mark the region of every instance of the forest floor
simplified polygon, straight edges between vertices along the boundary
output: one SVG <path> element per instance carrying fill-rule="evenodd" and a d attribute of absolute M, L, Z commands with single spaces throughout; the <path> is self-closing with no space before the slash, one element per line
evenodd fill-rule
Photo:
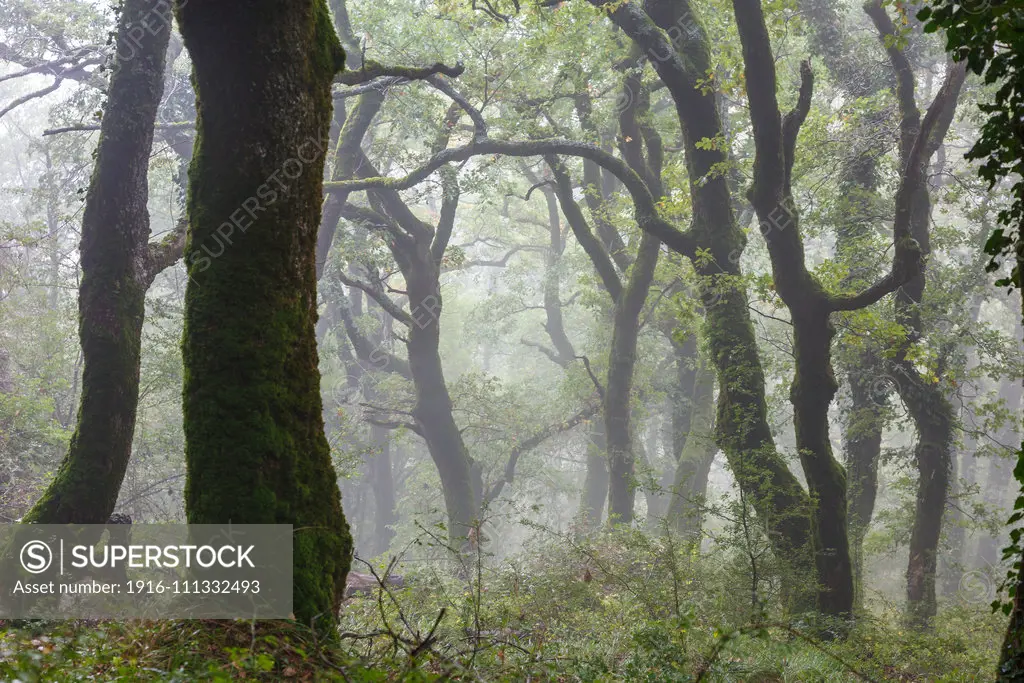
<path fill-rule="evenodd" d="M 439 638 L 413 657 L 403 645 L 366 657 L 348 642 L 340 647 L 320 643 L 294 624 L 198 621 L 134 622 L 41 622 L 22 628 L 0 628 L 0 682 L 71 681 L 293 681 L 412 682 L 454 680 L 491 681 L 750 681 L 756 683 L 858 681 L 992 681 L 996 658 L 993 642 L 1002 626 L 989 615 L 959 612 L 942 616 L 931 635 L 913 635 L 875 623 L 858 627 L 844 643 L 803 640 L 773 627 L 749 633 L 713 633 L 700 649 L 694 643 L 682 649 L 669 624 L 650 624 L 646 631 L 629 633 L 603 623 L 608 640 L 619 639 L 619 649 L 600 662 L 569 641 L 527 642 L 484 635 L 474 656 Z"/>
<path fill-rule="evenodd" d="M 289 681 L 416 682 L 452 680 L 499 682 L 539 681 L 750 682 L 916 681 L 951 682 L 992 680 L 1006 619 L 983 604 L 968 604 L 954 597 L 945 602 L 927 632 L 902 626 L 899 605 L 874 597 L 844 638 L 822 639 L 823 625 L 785 619 L 766 606 L 779 602 L 770 566 L 758 566 L 760 608 L 751 610 L 750 572 L 737 554 L 688 555 L 641 534 L 601 538 L 584 546 L 565 543 L 534 549 L 528 555 L 487 564 L 482 557 L 461 567 L 442 561 L 409 563 L 403 588 L 378 589 L 344 602 L 338 642 L 323 642 L 310 630 L 292 622 L 201 621 L 0 623 L 0 681 Z M 384 577 L 389 565 L 374 565 L 373 571 Z"/>

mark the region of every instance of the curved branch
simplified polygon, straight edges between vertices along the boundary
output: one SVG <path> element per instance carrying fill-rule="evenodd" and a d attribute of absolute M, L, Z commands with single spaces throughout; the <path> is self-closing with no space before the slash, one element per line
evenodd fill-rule
<path fill-rule="evenodd" d="M 32 100 L 40 98 L 56 91 L 60 87 L 63 82 L 63 78 L 57 77 L 53 84 L 39 90 L 27 94 L 13 101 L 6 107 L 0 111 L 0 119 L 18 107 Z"/>
<path fill-rule="evenodd" d="M 565 217 L 582 248 L 586 252 L 613 302 L 618 301 L 623 287 L 612 261 L 601 243 L 594 235 L 581 210 L 572 196 L 572 188 L 567 172 L 556 156 L 547 156 L 546 159 L 556 181 L 555 192 Z"/>
<path fill-rule="evenodd" d="M 785 167 L 785 178 L 787 184 L 791 181 L 791 177 L 795 154 L 795 148 L 799 131 L 809 113 L 813 91 L 814 79 L 809 60 L 803 60 L 800 65 L 801 81 L 797 103 L 791 111 L 785 115 L 782 122 L 783 148 Z"/>
<path fill-rule="evenodd" d="M 484 497 L 483 504 L 485 506 L 493 502 L 501 493 L 505 485 L 513 483 L 518 461 L 523 454 L 535 448 L 548 439 L 555 435 L 569 430 L 588 419 L 597 413 L 600 407 L 597 402 L 584 407 L 565 421 L 545 427 L 513 448 L 506 464 L 503 477 L 494 484 Z"/>
<path fill-rule="evenodd" d="M 352 278 L 340 270 L 337 274 L 338 279 L 347 286 L 361 290 L 375 301 L 381 308 L 395 319 L 408 327 L 412 325 L 412 317 L 389 297 L 380 286 Z"/>
<path fill-rule="evenodd" d="M 558 154 L 589 159 L 608 170 L 622 182 L 633 199 L 636 222 L 641 229 L 649 232 L 678 253 L 691 258 L 695 256 L 695 243 L 691 235 L 678 229 L 659 216 L 655 200 L 646 184 L 626 163 L 592 144 L 559 139 L 546 139 L 526 141 L 505 141 L 485 139 L 474 141 L 462 147 L 449 148 L 435 154 L 421 167 L 400 178 L 380 177 L 325 183 L 324 192 L 351 192 L 370 189 L 383 188 L 395 191 L 413 187 L 424 180 L 447 163 L 465 161 L 476 156 L 487 155 L 503 155 L 517 157 L 540 156 L 551 154 Z"/>
<path fill-rule="evenodd" d="M 353 318 L 347 296 L 339 296 L 338 311 L 347 335 L 355 351 L 357 358 L 362 362 L 367 364 L 374 370 L 389 372 L 411 380 L 411 370 L 407 361 L 394 355 L 381 346 L 374 345 L 366 336 L 361 333 Z"/>

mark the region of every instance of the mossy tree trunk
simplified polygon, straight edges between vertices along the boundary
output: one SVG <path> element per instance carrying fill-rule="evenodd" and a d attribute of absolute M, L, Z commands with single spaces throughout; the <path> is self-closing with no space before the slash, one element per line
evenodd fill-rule
<path fill-rule="evenodd" d="M 166 3 L 155 0 L 126 0 L 121 8 L 116 36 L 114 62 L 102 120 L 94 171 L 86 197 L 80 246 L 82 275 L 79 293 L 79 333 L 83 357 L 82 391 L 76 427 L 68 451 L 54 480 L 24 518 L 24 522 L 55 524 L 77 523 L 104 524 L 113 513 L 131 454 L 138 402 L 142 327 L 145 313 L 145 293 L 157 274 L 179 258 L 183 244 L 184 223 L 162 243 L 149 245 L 148 172 L 156 118 L 164 88 L 165 62 L 171 28 L 168 15 L 162 24 L 156 18 L 167 15 Z"/>
<path fill-rule="evenodd" d="M 179 2 L 176 13 L 192 62 L 198 109 L 196 147 L 190 171 L 188 263 L 190 279 L 186 293 L 184 341 L 184 417 L 187 473 L 186 510 L 189 523 L 274 523 L 294 525 L 294 607 L 297 620 L 324 626 L 334 623 L 350 561 L 351 540 L 323 427 L 315 330 L 317 318 L 315 251 L 321 209 L 324 157 L 332 111 L 331 82 L 345 61 L 324 0 Z"/>
<path fill-rule="evenodd" d="M 893 388 L 884 381 L 885 373 L 876 349 L 867 349 L 849 364 L 846 372 L 850 393 L 850 405 L 844 433 L 844 446 L 848 485 L 848 521 L 850 549 L 854 575 L 855 603 L 860 601 L 864 535 L 872 519 L 877 491 L 877 473 L 882 441 L 883 407 Z M 857 146 L 843 160 L 839 179 L 838 202 L 832 218 L 836 231 L 836 256 L 851 269 L 844 283 L 850 289 L 864 287 L 880 275 L 870 252 L 878 204 L 878 161 L 887 152 L 887 141 L 883 132 L 889 118 L 889 111 L 870 111 L 858 124 L 856 135 L 851 136 Z M 808 22 L 811 52 L 821 57 L 835 85 L 852 99 L 871 98 L 891 85 L 892 75 L 877 69 L 873 63 L 859 58 L 855 37 L 848 32 L 836 5 L 826 0 L 800 0 L 799 5 Z"/>
<path fill-rule="evenodd" d="M 911 625 L 921 628 L 926 627 L 937 612 L 936 581 L 938 549 L 950 483 L 955 421 L 952 407 L 939 384 L 934 384 L 917 372 L 910 362 L 903 362 L 899 392 L 913 419 L 918 431 L 918 442 L 915 448 L 914 457 L 918 474 L 918 487 L 915 502 L 915 511 L 909 546 L 909 558 L 907 572 L 907 589 L 908 619 Z"/>
<path fill-rule="evenodd" d="M 955 416 L 947 395 L 948 389 L 919 371 L 908 355 L 913 344 L 926 333 L 921 311 L 927 282 L 925 268 L 920 267 L 896 293 L 896 319 L 908 332 L 891 365 L 895 388 L 915 423 L 918 435 L 915 457 L 919 477 L 907 572 L 907 615 L 910 625 L 925 628 L 937 611 L 935 588 L 938 546 L 949 489 L 954 441 Z M 940 146 L 953 119 L 965 75 L 964 64 L 948 64 L 943 84 L 923 118 L 917 105 L 913 67 L 896 37 L 899 33 L 883 4 L 878 0 L 865 5 L 864 9 L 875 26 L 895 75 L 897 100 L 900 112 L 900 182 L 895 201 L 895 227 L 914 239 L 923 260 L 930 254 L 930 198 L 926 172 L 929 161 Z"/>
<path fill-rule="evenodd" d="M 814 502 L 814 551 L 819 589 L 818 610 L 831 615 L 852 614 L 854 591 L 846 519 L 846 474 L 833 457 L 829 435 L 828 409 L 838 387 L 831 367 L 831 342 L 834 332 L 829 318 L 833 311 L 849 311 L 867 307 L 906 283 L 908 288 L 922 279 L 921 250 L 912 248 L 911 238 L 921 215 L 921 188 L 925 183 L 925 168 L 937 142 L 942 141 L 964 76 L 952 69 L 925 121 L 904 137 L 909 147 L 903 157 L 907 164 L 897 193 L 894 229 L 895 256 L 890 273 L 857 294 L 843 297 L 830 296 L 806 267 L 798 216 L 790 185 L 798 132 L 810 108 L 813 80 L 809 63 L 802 64 L 800 93 L 796 107 L 783 117 L 778 107 L 774 58 L 760 4 L 751 0 L 733 0 L 743 52 L 749 104 L 755 142 L 754 183 L 748 192 L 769 250 L 776 290 L 790 311 L 794 332 L 795 375 L 791 389 L 797 448 Z"/>
<path fill-rule="evenodd" d="M 1013 587 L 1014 592 L 1011 607 L 1010 617 L 1000 651 L 997 680 L 1001 683 L 1018 682 L 1024 675 L 1024 556 L 1016 558 L 1018 576 Z M 1021 281 L 1024 276 L 1024 248 L 1019 240 L 1016 255 L 1017 275 L 1016 285 L 1020 291 L 1022 308 L 1024 314 L 1024 288 Z M 1017 484 L 1024 483 L 1024 458 L 1024 444 L 1021 444 L 1017 454 L 1017 463 L 1014 473 Z M 1018 486 L 1018 503 L 1024 491 Z"/>
<path fill-rule="evenodd" d="M 742 276 L 739 263 L 745 240 L 734 216 L 727 179 L 715 169 L 729 160 L 723 151 L 700 144 L 702 140 L 718 139 L 722 131 L 720 112 L 713 93 L 704 84 L 711 65 L 708 36 L 688 2 L 646 1 L 642 9 L 634 3 L 617 6 L 609 16 L 647 56 L 673 98 L 683 133 L 693 216 L 692 232 L 698 249 L 705 250 L 711 257 L 694 263 L 701 280 L 701 295 L 706 313 L 704 333 L 718 374 L 719 394 L 716 421 L 716 441 L 723 450 L 736 479 L 751 500 L 779 558 L 799 566 L 810 543 L 810 524 L 807 495 L 776 449 L 767 418 L 764 376 L 744 289 L 737 284 Z"/>

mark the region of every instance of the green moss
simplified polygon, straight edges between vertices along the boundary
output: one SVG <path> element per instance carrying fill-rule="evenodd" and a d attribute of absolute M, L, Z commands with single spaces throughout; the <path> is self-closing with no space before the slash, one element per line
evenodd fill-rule
<path fill-rule="evenodd" d="M 182 32 L 193 60 L 199 115 L 196 148 L 190 172 L 190 231 L 185 257 L 189 272 L 183 341 L 188 520 L 193 523 L 289 523 L 295 525 L 294 592 L 296 619 L 323 627 L 333 623 L 349 566 L 352 544 L 323 428 L 315 331 L 316 313 L 315 245 L 320 215 L 324 158 L 332 109 L 330 90 L 339 45 L 325 21 L 323 0 L 302 2 L 265 0 L 259 3 L 190 3 L 178 8 Z"/>

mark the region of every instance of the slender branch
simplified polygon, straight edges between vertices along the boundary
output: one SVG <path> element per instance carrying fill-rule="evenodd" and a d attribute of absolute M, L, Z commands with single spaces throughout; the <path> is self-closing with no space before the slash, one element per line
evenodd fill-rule
<path fill-rule="evenodd" d="M 605 391 L 603 386 L 593 371 L 588 357 L 584 355 L 580 355 L 575 358 L 582 361 L 585 367 L 587 373 L 595 387 L 600 399 L 603 401 L 605 397 Z"/>
<path fill-rule="evenodd" d="M 6 107 L 0 111 L 0 119 L 18 107 L 32 100 L 40 98 L 56 91 L 60 87 L 63 82 L 63 78 L 57 77 L 55 81 L 51 85 L 23 96 L 13 101 Z"/>
<path fill-rule="evenodd" d="M 392 87 L 409 82 L 407 78 L 395 76 L 380 78 L 361 85 L 333 92 L 333 98 L 336 100 L 345 99 L 367 93 L 373 91 L 385 92 Z"/>
<path fill-rule="evenodd" d="M 622 182 L 633 199 L 636 221 L 640 228 L 651 233 L 669 247 L 685 256 L 695 257 L 695 243 L 692 235 L 678 229 L 659 216 L 655 200 L 646 184 L 625 162 L 592 144 L 560 139 L 548 139 L 525 141 L 504 141 L 485 139 L 475 141 L 461 147 L 449 148 L 435 154 L 419 168 L 402 177 L 380 177 L 325 183 L 324 192 L 351 192 L 370 189 L 383 188 L 394 191 L 406 189 L 417 185 L 447 163 L 464 161 L 480 155 L 503 155 L 521 157 L 558 154 L 589 159 L 608 170 Z"/>
<path fill-rule="evenodd" d="M 431 255 L 435 263 L 439 266 L 449 243 L 454 227 L 456 215 L 460 197 L 460 190 L 456 170 L 450 167 L 441 170 L 442 180 L 442 199 L 439 217 L 433 241 L 430 246 Z"/>
<path fill-rule="evenodd" d="M 509 250 L 499 259 L 494 260 L 480 259 L 467 260 L 463 262 L 456 267 L 446 268 L 446 271 L 462 270 L 474 267 L 506 267 L 511 257 L 518 253 L 525 251 L 545 251 L 544 248 L 533 245 L 516 245 Z"/>
<path fill-rule="evenodd" d="M 494 484 L 484 497 L 483 503 L 484 507 L 497 499 L 506 484 L 513 484 L 516 466 L 521 456 L 525 453 L 535 448 L 554 435 L 567 431 L 578 425 L 596 414 L 600 408 L 600 404 L 595 402 L 586 406 L 578 411 L 565 421 L 545 427 L 513 448 L 506 464 L 503 477 Z"/>
<path fill-rule="evenodd" d="M 360 331 L 353 318 L 347 297 L 343 295 L 338 297 L 338 311 L 344 327 L 358 359 L 376 370 L 390 372 L 408 379 L 412 377 L 411 370 L 407 361 L 394 355 L 379 345 L 375 345 Z"/>
<path fill-rule="evenodd" d="M 426 77 L 426 81 L 438 90 L 452 99 L 459 107 L 463 109 L 470 118 L 473 123 L 475 133 L 474 137 L 474 141 L 479 141 L 486 140 L 488 135 L 488 130 L 486 122 L 481 112 L 475 107 L 460 93 L 452 86 L 443 79 L 436 75 Z"/>
<path fill-rule="evenodd" d="M 339 281 L 347 286 L 356 288 L 364 292 L 376 302 L 381 308 L 398 321 L 407 326 L 412 326 L 412 316 L 394 302 L 379 285 L 363 281 L 350 277 L 346 273 L 338 271 L 337 276 Z"/>
<path fill-rule="evenodd" d="M 100 130 L 100 125 L 96 124 L 82 124 L 44 130 L 41 136 L 48 136 L 72 132 L 91 132 Z M 158 123 L 154 126 L 154 130 L 167 130 L 192 129 L 196 126 L 194 121 L 186 121 L 182 122 Z"/>
<path fill-rule="evenodd" d="M 567 171 L 558 158 L 550 155 L 545 157 L 555 179 L 555 192 L 564 215 L 578 241 L 590 259 L 598 273 L 605 288 L 613 302 L 619 299 L 623 286 L 610 257 L 601 242 L 595 237 L 580 208 L 572 196 L 572 187 Z"/>
<path fill-rule="evenodd" d="M 788 184 L 791 179 L 792 169 L 794 164 L 795 148 L 799 131 L 805 121 L 810 109 L 814 83 L 813 74 L 809 60 L 803 60 L 800 65 L 801 81 L 797 105 L 782 119 L 783 148 L 785 167 L 785 178 Z"/>

